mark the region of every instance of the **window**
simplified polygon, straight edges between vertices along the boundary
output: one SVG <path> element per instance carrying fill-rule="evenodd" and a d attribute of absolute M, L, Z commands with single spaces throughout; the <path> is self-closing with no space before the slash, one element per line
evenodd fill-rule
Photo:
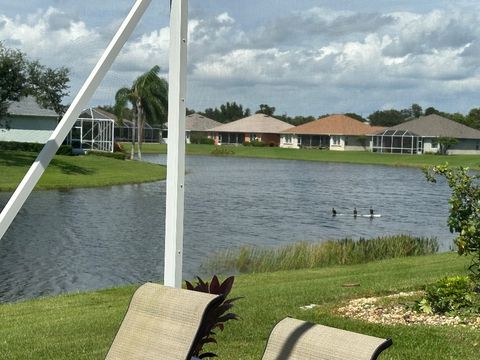
<path fill-rule="evenodd" d="M 438 146 L 438 139 L 436 138 L 432 138 L 431 147 L 432 149 L 436 149 Z"/>
<path fill-rule="evenodd" d="M 284 140 L 285 138 L 285 143 L 290 144 L 292 143 L 292 135 L 285 135 Z"/>
<path fill-rule="evenodd" d="M 256 141 L 257 139 L 257 135 L 255 133 L 251 133 L 253 134 L 250 134 L 250 141 Z"/>

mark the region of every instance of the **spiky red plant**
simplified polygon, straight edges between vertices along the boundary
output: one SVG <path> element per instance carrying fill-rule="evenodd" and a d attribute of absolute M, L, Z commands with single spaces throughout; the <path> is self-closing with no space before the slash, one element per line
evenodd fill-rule
<path fill-rule="evenodd" d="M 203 335 L 195 346 L 193 355 L 201 359 L 218 356 L 215 353 L 211 352 L 202 353 L 204 345 L 208 343 L 217 343 L 215 336 L 216 335 L 215 330 L 218 329 L 223 332 L 225 323 L 230 320 L 238 320 L 240 316 L 228 311 L 234 306 L 234 302 L 241 298 L 239 297 L 228 299 L 227 298 L 233 286 L 234 280 L 234 276 L 229 277 L 221 283 L 216 275 L 214 275 L 209 283 L 204 281 L 199 277 L 197 277 L 197 281 L 194 285 L 188 281 L 186 281 L 186 286 L 188 290 L 196 291 L 218 295 L 223 295 L 224 301 L 220 303 L 210 311 L 207 315 L 205 323 L 205 331 Z"/>

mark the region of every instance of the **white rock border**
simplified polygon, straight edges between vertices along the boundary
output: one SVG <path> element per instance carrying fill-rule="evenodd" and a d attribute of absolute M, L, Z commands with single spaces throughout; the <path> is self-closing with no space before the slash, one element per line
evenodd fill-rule
<path fill-rule="evenodd" d="M 404 297 L 420 296 L 424 293 L 421 290 L 414 292 L 402 292 L 391 295 L 379 297 L 367 297 L 350 300 L 347 305 L 336 309 L 341 316 L 362 320 L 373 323 L 392 325 L 419 325 L 442 326 L 442 325 L 470 327 L 480 330 L 480 316 L 463 319 L 457 316 L 453 317 L 444 315 L 440 315 L 420 313 L 406 309 L 404 305 L 400 304 L 383 305 L 379 304 L 379 300 Z"/>

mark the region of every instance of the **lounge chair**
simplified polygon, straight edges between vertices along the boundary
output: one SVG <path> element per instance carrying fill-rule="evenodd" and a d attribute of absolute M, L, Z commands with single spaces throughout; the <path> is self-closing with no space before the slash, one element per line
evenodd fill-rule
<path fill-rule="evenodd" d="M 269 338 L 262 360 L 344 360 L 372 360 L 377 359 L 378 355 L 392 344 L 391 339 L 384 339 L 310 323 L 291 318 L 285 318 L 275 326 Z"/>
<path fill-rule="evenodd" d="M 204 335 L 204 321 L 209 311 L 223 301 L 223 297 L 200 292 L 173 288 L 151 283 L 147 283 L 138 288 L 133 296 L 124 319 L 106 356 L 106 360 L 135 360 L 139 359 L 146 360 L 190 360 L 196 341 Z"/>

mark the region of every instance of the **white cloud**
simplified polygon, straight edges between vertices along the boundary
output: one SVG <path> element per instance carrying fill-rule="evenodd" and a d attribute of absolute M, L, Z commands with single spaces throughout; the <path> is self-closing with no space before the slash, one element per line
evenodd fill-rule
<path fill-rule="evenodd" d="M 88 28 L 84 22 L 65 19 L 66 14 L 54 8 L 50 7 L 45 11 L 39 11 L 34 14 L 29 15 L 25 21 L 22 17 L 11 18 L 0 15 L 0 21 L 4 23 L 0 30 L 0 38 L 5 40 L 7 45 L 11 44 L 22 49 L 31 57 L 43 59 L 56 66 L 71 64 L 75 59 L 76 48 L 82 48 L 87 49 L 93 45 L 93 49 L 96 50 L 97 44 L 101 37 L 97 32 Z"/>
<path fill-rule="evenodd" d="M 313 7 L 285 13 L 264 21 L 262 16 L 252 13 L 248 25 L 226 6 L 209 12 L 198 12 L 189 21 L 189 106 L 199 109 L 217 105 L 226 100 L 246 101 L 245 106 L 255 107 L 263 100 L 290 114 L 318 114 L 326 112 L 357 111 L 372 111 L 385 105 L 407 106 L 413 102 L 433 101 L 436 97 L 443 102 L 450 96 L 450 104 L 430 104 L 448 110 L 448 106 L 455 106 L 455 97 L 469 97 L 474 104 L 479 82 L 480 29 L 476 26 L 480 19 L 479 13 L 466 5 L 452 9 L 434 8 L 429 11 L 362 12 Z M 76 87 L 84 79 L 108 41 L 105 31 L 59 9 L 51 7 L 31 14 L 14 17 L 0 15 L 0 37 L 8 46 L 19 47 L 29 55 L 50 66 L 67 65 L 73 69 L 72 79 Z M 106 95 L 116 92 L 114 88 L 130 84 L 137 75 L 158 63 L 165 72 L 168 68 L 169 27 L 152 28 L 144 25 L 142 34 L 132 37 L 124 48 L 98 94 L 102 103 L 108 102 Z M 118 23 L 118 18 L 107 20 L 106 29 Z"/>
<path fill-rule="evenodd" d="M 142 35 L 139 39 L 133 41 L 129 41 L 122 50 L 118 58 L 115 62 L 114 69 L 121 71 L 140 73 L 144 72 L 153 66 L 157 64 L 165 71 L 168 67 L 168 62 L 169 40 L 170 36 L 169 29 L 165 27 L 157 31 Z"/>
<path fill-rule="evenodd" d="M 216 18 L 219 23 L 228 23 L 230 24 L 235 22 L 235 21 L 232 17 L 231 18 L 227 12 L 224 12 L 217 16 Z"/>
<path fill-rule="evenodd" d="M 261 25 L 243 34 L 240 42 L 231 37 L 231 45 L 223 49 L 218 48 L 212 53 L 205 53 L 204 58 L 195 63 L 192 78 L 204 82 L 222 83 L 226 87 L 242 89 L 245 85 L 270 84 L 273 92 L 274 87 L 290 85 L 296 87 L 299 92 L 307 93 L 311 87 L 317 87 L 319 102 L 329 107 L 325 112 L 344 111 L 356 111 L 356 108 L 330 108 L 337 104 L 345 107 L 345 94 L 369 92 L 382 99 L 383 103 L 407 102 L 421 102 L 435 97 L 426 94 L 441 94 L 447 88 L 453 99 L 468 89 L 473 92 L 471 83 L 477 83 L 479 69 L 478 62 L 472 60 L 472 53 L 479 54 L 480 30 L 475 26 L 480 18 L 477 14 L 466 14 L 460 10 L 454 11 L 433 10 L 424 14 L 401 12 L 371 15 L 378 20 L 354 27 L 355 21 L 365 19 L 365 14 L 329 11 L 325 9 L 315 8 L 302 13 L 294 13 L 267 26 Z M 362 95 L 365 102 L 362 107 L 372 106 L 372 101 Z M 335 101 L 323 101 L 327 92 Z M 319 29 L 312 30 L 312 24 L 316 25 L 328 34 L 322 34 Z M 286 107 L 295 106 L 296 100 L 292 100 Z M 251 103 L 259 95 L 252 92 Z M 290 39 L 302 39 L 292 45 Z M 311 25 L 297 26 L 308 21 Z M 280 97 L 277 103 L 286 101 Z M 283 24 L 283 31 L 278 24 Z"/>

